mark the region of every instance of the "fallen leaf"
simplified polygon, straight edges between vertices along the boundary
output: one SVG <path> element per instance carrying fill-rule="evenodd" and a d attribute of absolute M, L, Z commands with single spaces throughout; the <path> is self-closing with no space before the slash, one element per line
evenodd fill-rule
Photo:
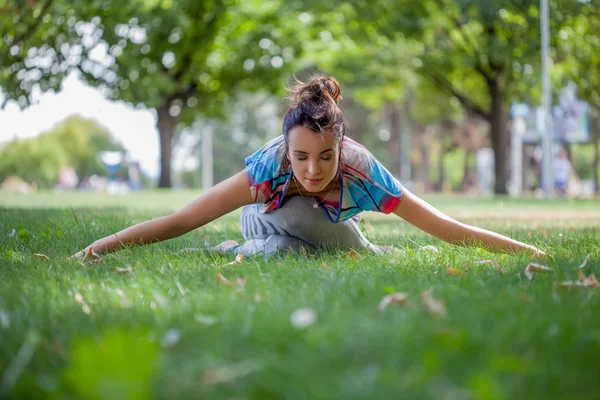
<path fill-rule="evenodd" d="M 246 284 L 247 284 L 247 280 L 243 278 L 237 278 L 237 283 L 241 288 L 245 288 Z"/>
<path fill-rule="evenodd" d="M 590 261 L 591 255 L 592 254 L 587 254 L 583 262 L 582 263 L 578 268 L 581 269 L 585 267 L 588 263 Z"/>
<path fill-rule="evenodd" d="M 39 259 L 45 260 L 49 260 L 48 256 L 47 256 L 43 254 L 39 254 L 35 253 L 37 254 L 33 254 L 33 257 Z"/>
<path fill-rule="evenodd" d="M 229 286 L 233 286 L 233 283 L 226 279 L 221 273 L 217 273 L 215 276 L 216 278 L 225 284 Z"/>
<path fill-rule="evenodd" d="M 244 257 L 243 254 L 238 254 L 235 258 L 235 260 L 224 265 L 227 265 L 225 266 L 231 265 L 235 265 L 240 264 L 243 260 Z"/>
<path fill-rule="evenodd" d="M 524 272 L 525 276 L 531 281 L 534 277 L 534 274 L 538 272 L 543 273 L 550 273 L 554 271 L 549 267 L 534 263 L 531 263 L 525 268 Z"/>
<path fill-rule="evenodd" d="M 348 253 L 350 257 L 354 259 L 360 259 L 360 257 L 356 251 L 352 249 Z"/>
<path fill-rule="evenodd" d="M 302 253 L 306 258 L 308 255 L 308 253 L 305 247 L 302 244 L 301 249 Z"/>
<path fill-rule="evenodd" d="M 383 311 L 392 304 L 394 303 L 398 303 L 405 304 L 409 296 L 407 293 L 403 292 L 396 292 L 398 293 L 393 293 L 386 296 L 381 300 L 378 306 L 379 311 Z"/>
<path fill-rule="evenodd" d="M 87 304 L 83 304 L 82 306 L 82 310 L 86 315 L 89 314 L 90 314 L 91 310 Z"/>
<path fill-rule="evenodd" d="M 323 262 L 321 268 L 323 269 L 321 270 L 327 271 L 329 269 L 325 262 Z"/>
<path fill-rule="evenodd" d="M 586 287 L 598 287 L 599 285 L 599 284 L 594 274 L 592 272 L 583 282 L 583 286 Z"/>
<path fill-rule="evenodd" d="M 435 315 L 446 315 L 446 309 L 445 304 L 441 301 L 437 300 L 431 295 L 430 291 L 426 291 L 421 293 L 420 297 L 423 302 L 427 308 L 429 312 Z"/>
<path fill-rule="evenodd" d="M 127 274 L 134 271 L 133 270 L 129 265 L 129 267 L 123 268 L 117 267 L 116 270 L 118 273 L 123 274 Z"/>
<path fill-rule="evenodd" d="M 447 271 L 448 275 L 455 276 L 464 276 L 466 275 L 464 271 L 458 269 L 453 267 L 449 267 L 451 268 L 447 268 L 446 273 Z"/>
<path fill-rule="evenodd" d="M 294 327 L 298 329 L 303 329 L 315 323 L 317 318 L 316 313 L 312 309 L 308 308 L 299 308 L 292 313 L 290 317 L 291 322 Z"/>
<path fill-rule="evenodd" d="M 87 263 L 85 262 L 96 263 L 98 264 L 102 262 L 102 258 L 96 253 L 92 247 L 89 247 L 82 260 L 82 262 Z"/>
<path fill-rule="evenodd" d="M 554 286 L 569 287 L 598 287 L 599 284 L 594 274 L 592 272 L 587 278 L 581 270 L 578 270 L 578 281 L 568 281 L 556 282 Z"/>

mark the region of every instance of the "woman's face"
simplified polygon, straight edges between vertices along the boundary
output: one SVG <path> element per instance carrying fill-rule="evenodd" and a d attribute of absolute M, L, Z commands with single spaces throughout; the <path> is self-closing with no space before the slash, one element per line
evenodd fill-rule
<path fill-rule="evenodd" d="M 328 184 L 333 180 L 336 175 L 340 156 L 341 146 L 333 134 L 319 134 L 305 127 L 297 126 L 290 130 L 288 136 L 288 159 L 290 160 L 294 175 L 299 183 L 309 192 L 313 192 L 317 193 L 323 191 Z"/>

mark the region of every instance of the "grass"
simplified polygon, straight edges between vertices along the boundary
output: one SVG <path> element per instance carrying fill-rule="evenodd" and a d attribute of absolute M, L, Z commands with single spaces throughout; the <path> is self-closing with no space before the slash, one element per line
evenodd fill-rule
<path fill-rule="evenodd" d="M 81 399 L 211 398 L 238 399 L 373 399 L 396 398 L 433 399 L 590 399 L 600 397 L 597 381 L 600 368 L 600 300 L 594 288 L 556 288 L 554 282 L 577 279 L 577 266 L 591 253 L 587 274 L 600 269 L 600 202 L 474 199 L 437 196 L 427 199 L 445 212 L 483 227 L 494 229 L 538 246 L 553 256 L 542 262 L 555 271 L 527 280 L 522 272 L 531 260 L 527 255 L 492 254 L 483 250 L 444 245 L 396 218 L 367 214 L 367 236 L 378 244 L 392 244 L 405 249 L 405 255 L 376 256 L 360 252 L 330 251 L 315 255 L 291 254 L 270 259 L 248 258 L 238 265 L 227 265 L 233 259 L 205 252 L 181 254 L 179 248 L 212 246 L 227 238 L 241 239 L 236 213 L 182 237 L 152 246 L 131 248 L 106 256 L 98 267 L 64 263 L 64 258 L 95 240 L 137 222 L 172 211 L 195 197 L 195 192 L 143 192 L 121 197 L 51 192 L 30 196 L 1 194 L 0 203 L 0 398 Z M 317 320 L 307 328 L 294 328 L 289 317 L 300 308 L 310 308 Z M 381 313 L 377 306 L 385 295 L 404 291 L 410 296 L 406 304 L 393 304 Z M 432 314 L 419 296 L 427 290 L 445 305 L 446 315 Z M 501 266 L 475 265 L 474 261 L 494 259 Z M 440 252 L 418 250 L 424 245 L 435 245 Z M 50 260 L 33 259 L 33 253 L 45 253 Z M 216 278 L 216 273 L 232 283 L 231 287 Z M 122 275 L 118 268 L 131 269 Z"/>

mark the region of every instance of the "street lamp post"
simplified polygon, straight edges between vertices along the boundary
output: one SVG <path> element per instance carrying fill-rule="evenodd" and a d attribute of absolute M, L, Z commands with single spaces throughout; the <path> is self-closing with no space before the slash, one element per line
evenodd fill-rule
<path fill-rule="evenodd" d="M 553 147 L 552 123 L 551 116 L 551 87 L 549 71 L 549 11 L 548 0 L 540 0 L 541 16 L 541 55 L 543 98 L 542 103 L 544 118 L 544 126 L 542 140 L 543 149 L 542 168 L 542 188 L 548 199 L 554 197 L 554 177 L 552 165 L 553 155 L 552 147 Z"/>

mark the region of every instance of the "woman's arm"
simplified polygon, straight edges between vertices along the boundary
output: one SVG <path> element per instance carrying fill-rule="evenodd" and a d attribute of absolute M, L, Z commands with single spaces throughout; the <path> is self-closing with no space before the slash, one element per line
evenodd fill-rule
<path fill-rule="evenodd" d="M 440 239 L 452 244 L 463 245 L 470 245 L 475 243 L 483 245 L 486 249 L 494 251 L 513 251 L 523 250 L 531 252 L 536 256 L 546 256 L 546 254 L 533 246 L 520 242 L 500 234 L 483 229 L 464 224 L 444 214 L 417 196 L 404 189 L 402 200 L 394 212 L 397 215 L 418 228 Z"/>
<path fill-rule="evenodd" d="M 252 202 L 247 175 L 245 169 L 237 174 L 213 187 L 176 213 L 147 221 L 134 225 L 112 235 L 100 239 L 70 258 L 76 258 L 85 254 L 90 248 L 99 254 L 118 250 L 126 244 L 148 244 L 174 238 L 204 225 L 242 206 Z"/>

